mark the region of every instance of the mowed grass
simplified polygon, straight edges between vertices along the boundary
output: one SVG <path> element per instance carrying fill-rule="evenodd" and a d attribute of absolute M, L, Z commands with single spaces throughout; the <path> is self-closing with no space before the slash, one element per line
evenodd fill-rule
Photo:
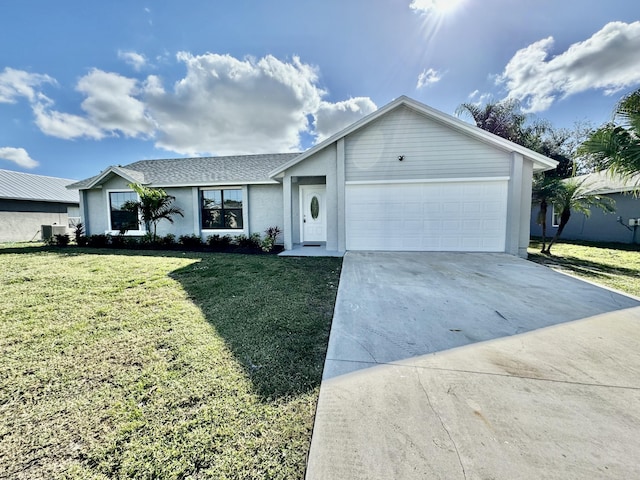
<path fill-rule="evenodd" d="M 640 246 L 636 245 L 614 244 L 603 244 L 565 241 L 555 244 L 552 248 L 552 255 L 544 255 L 540 253 L 541 245 L 539 241 L 532 241 L 528 251 L 530 260 L 602 285 L 640 297 Z"/>
<path fill-rule="evenodd" d="M 16 479 L 59 478 L 70 479 L 290 479 L 303 478 L 340 268 L 341 259 L 175 253 L 60 250 L 33 248 L 0 249 L 0 478 Z"/>

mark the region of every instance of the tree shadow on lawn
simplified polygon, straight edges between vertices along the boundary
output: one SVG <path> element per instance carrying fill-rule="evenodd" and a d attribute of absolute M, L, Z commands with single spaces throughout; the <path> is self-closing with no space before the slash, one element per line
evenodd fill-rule
<path fill-rule="evenodd" d="M 172 272 L 170 276 L 179 282 L 192 300 L 201 310 L 207 320 L 224 340 L 246 372 L 259 395 L 266 400 L 308 392 L 320 385 L 340 272 L 341 259 L 329 258 L 283 258 L 268 256 L 211 254 L 199 256 L 202 261 Z"/>
<path fill-rule="evenodd" d="M 250 378 L 257 393 L 265 400 L 297 395 L 311 391 L 320 385 L 342 262 L 341 258 L 317 257 L 279 257 L 275 255 L 257 255 L 151 250 L 133 250 L 104 248 L 52 247 L 0 248 L 0 254 L 50 252 L 67 258 L 84 255 L 115 255 L 125 257 L 161 257 L 191 259 L 199 261 L 169 273 L 170 277 L 179 282 L 191 301 L 199 307 L 206 319 L 223 339 Z"/>
<path fill-rule="evenodd" d="M 584 259 L 573 256 L 564 256 L 546 255 L 538 253 L 529 253 L 528 259 L 542 265 L 560 267 L 564 270 L 589 277 L 596 278 L 609 277 L 612 275 L 626 277 L 631 281 L 636 281 L 640 278 L 640 274 L 637 269 L 621 267 L 612 267 L 604 263 Z"/>

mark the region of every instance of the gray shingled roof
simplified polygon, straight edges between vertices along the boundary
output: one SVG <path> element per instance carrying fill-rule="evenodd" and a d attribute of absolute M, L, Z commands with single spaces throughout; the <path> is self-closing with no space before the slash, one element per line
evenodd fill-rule
<path fill-rule="evenodd" d="M 167 187 L 176 185 L 204 185 L 235 182 L 239 184 L 270 181 L 269 172 L 284 164 L 299 155 L 299 153 L 286 153 L 284 154 L 267 154 L 232 156 L 191 158 L 146 160 L 139 161 L 117 168 L 122 172 L 146 185 Z M 84 189 L 101 175 L 98 175 L 70 185 L 70 188 Z"/>
<path fill-rule="evenodd" d="M 79 195 L 77 191 L 69 190 L 65 187 L 75 181 L 74 180 L 55 177 L 44 176 L 0 169 L 0 198 L 5 199 L 24 200 L 54 202 L 67 203 L 79 203 Z"/>

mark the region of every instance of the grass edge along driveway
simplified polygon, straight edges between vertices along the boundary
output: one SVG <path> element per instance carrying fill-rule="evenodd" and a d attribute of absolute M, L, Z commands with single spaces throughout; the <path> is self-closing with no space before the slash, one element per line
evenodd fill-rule
<path fill-rule="evenodd" d="M 0 319 L 2 332 L 0 347 L 0 479 L 73 478 L 81 479 L 136 478 L 184 479 L 191 478 L 229 478 L 294 479 L 303 477 L 341 264 L 341 259 L 154 252 L 93 251 L 20 248 L 0 250 Z"/>
<path fill-rule="evenodd" d="M 564 241 L 553 246 L 553 255 L 545 255 L 540 253 L 541 245 L 539 241 L 532 241 L 528 250 L 529 260 L 601 285 L 635 296 L 640 298 L 640 245 Z M 551 296 L 555 292 L 549 292 Z"/>

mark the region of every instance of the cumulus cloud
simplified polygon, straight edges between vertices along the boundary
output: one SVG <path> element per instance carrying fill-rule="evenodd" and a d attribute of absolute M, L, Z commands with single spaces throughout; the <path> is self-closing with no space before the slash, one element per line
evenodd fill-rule
<path fill-rule="evenodd" d="M 357 97 L 341 102 L 333 103 L 322 101 L 314 115 L 315 119 L 314 121 L 315 131 L 317 135 L 317 142 L 320 142 L 353 123 L 362 117 L 371 113 L 378 109 L 376 105 L 369 97 Z"/>
<path fill-rule="evenodd" d="M 52 103 L 41 101 L 32 106 L 36 124 L 44 134 L 67 140 L 79 138 L 89 138 L 97 140 L 104 138 L 105 134 L 100 128 L 90 122 L 91 121 L 81 116 L 60 112 L 47 107 Z"/>
<path fill-rule="evenodd" d="M 269 55 L 259 60 L 249 59 L 241 60 L 228 55 L 210 54 L 196 56 L 182 51 L 177 57 L 187 68 L 186 76 L 175 84 L 172 90 L 166 91 L 157 77 L 150 77 L 146 83 L 147 104 L 159 127 L 157 146 L 185 154 L 210 153 L 214 154 L 253 153 L 296 150 L 300 148 L 300 133 L 309 129 L 307 116 L 317 111 L 325 91 L 318 86 L 316 69 L 295 57 L 288 63 Z"/>
<path fill-rule="evenodd" d="M 17 70 L 7 67 L 0 74 L 0 103 L 15 103 L 19 98 L 23 97 L 27 99 L 31 102 L 35 100 L 38 92 L 36 88 L 45 83 L 55 84 L 55 80 L 47 75 L 30 73 L 22 70 Z"/>
<path fill-rule="evenodd" d="M 301 149 L 301 135 L 315 136 L 321 140 L 377 108 L 369 98 L 354 98 L 334 104 L 323 99 L 328 94 L 320 85 L 316 67 L 303 63 L 297 56 L 286 62 L 269 55 L 259 59 L 251 58 L 240 59 L 227 55 L 212 54 L 196 55 L 181 51 L 175 58 L 186 67 L 184 76 L 173 84 L 165 86 L 160 76 L 150 75 L 143 79 L 131 78 L 116 73 L 93 69 L 77 81 L 76 88 L 83 96 L 79 112 L 68 113 L 57 110 L 54 101 L 36 88 L 43 82 L 56 82 L 48 76 L 19 77 L 24 81 L 6 81 L 0 85 L 22 85 L 30 88 L 0 90 L 7 102 L 22 96 L 30 99 L 36 125 L 47 135 L 69 140 L 82 138 L 100 140 L 106 137 L 120 135 L 133 138 L 154 139 L 156 147 L 186 155 L 217 155 L 295 151 Z"/>
<path fill-rule="evenodd" d="M 624 89 L 640 84 L 640 21 L 631 23 L 611 22 L 587 40 L 573 44 L 565 51 L 551 58 L 549 56 L 554 44 L 553 37 L 545 38 L 518 51 L 506 66 L 502 74 L 497 78 L 497 82 L 506 86 L 508 93 L 508 98 L 520 100 L 527 112 L 537 112 L 546 110 L 557 100 L 592 89 L 598 89 L 609 95 Z"/>
<path fill-rule="evenodd" d="M 422 71 L 418 77 L 416 88 L 419 89 L 432 85 L 438 82 L 442 79 L 443 74 L 432 68 L 430 68 Z"/>
<path fill-rule="evenodd" d="M 77 90 L 86 95 L 86 99 L 82 102 L 81 107 L 87 114 L 91 122 L 103 130 L 113 132 L 121 132 L 127 137 L 147 136 L 152 134 L 155 128 L 154 122 L 147 113 L 143 102 L 135 97 L 140 93 L 137 80 L 114 73 L 93 69 L 90 73 L 80 79 L 77 85 Z"/>
<path fill-rule="evenodd" d="M 32 106 L 36 124 L 44 134 L 64 139 L 88 138 L 98 140 L 110 135 L 122 134 L 127 137 L 148 137 L 154 134 L 155 124 L 146 111 L 144 103 L 135 96 L 140 94 L 139 81 L 106 71 L 94 69 L 78 81 L 76 89 L 86 96 L 80 106 L 86 115 L 78 115 L 61 112 L 53 109 L 53 101 L 41 94 Z"/>
<path fill-rule="evenodd" d="M 126 63 L 130 65 L 135 71 L 139 71 L 147 65 L 147 60 L 145 56 L 136 52 L 132 51 L 126 51 L 118 50 L 118 58 L 122 59 Z"/>
<path fill-rule="evenodd" d="M 30 169 L 35 167 L 39 165 L 39 163 L 31 158 L 25 149 L 21 148 L 7 147 L 0 147 L 0 159 L 9 161 L 14 163 L 21 167 Z"/>

